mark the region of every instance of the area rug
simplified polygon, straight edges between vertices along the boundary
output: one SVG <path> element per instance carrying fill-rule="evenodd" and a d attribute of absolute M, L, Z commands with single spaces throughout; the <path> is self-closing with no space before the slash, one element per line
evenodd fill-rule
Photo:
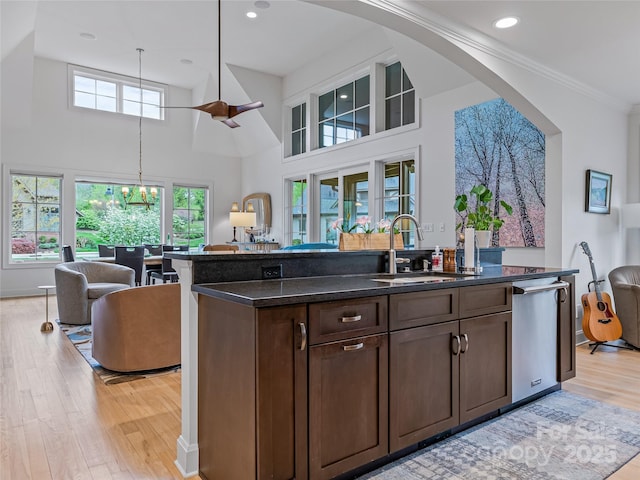
<path fill-rule="evenodd" d="M 92 356 L 92 336 L 91 325 L 74 325 L 62 324 L 58 322 L 61 329 L 83 357 L 89 364 L 100 379 L 106 384 L 116 384 L 176 372 L 180 370 L 180 366 L 142 372 L 128 373 L 115 372 L 102 367 Z"/>
<path fill-rule="evenodd" d="M 560 390 L 490 421 L 457 434 L 363 476 L 359 480 L 487 479 L 568 480 L 600 480 L 608 477 L 640 452 L 640 413 L 609 405 Z"/>

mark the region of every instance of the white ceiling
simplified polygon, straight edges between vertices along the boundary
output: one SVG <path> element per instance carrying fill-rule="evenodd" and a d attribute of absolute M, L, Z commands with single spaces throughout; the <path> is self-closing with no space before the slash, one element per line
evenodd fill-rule
<path fill-rule="evenodd" d="M 2 58 L 31 32 L 35 30 L 35 55 L 133 76 L 137 76 L 137 47 L 144 48 L 143 78 L 191 89 L 203 83 L 209 75 L 217 76 L 217 4 L 213 1 L 135 1 L 115 0 L 107 1 L 67 0 L 63 1 L 15 2 L 2 0 Z M 584 84 L 628 106 L 640 104 L 640 1 L 450 1 L 418 1 L 437 15 L 445 16 L 466 34 L 499 42 L 501 48 L 512 50 L 541 64 L 557 73 Z M 295 0 L 271 0 L 268 9 L 254 8 L 254 1 L 222 0 L 222 52 L 223 62 L 283 77 L 314 59 L 325 55 L 351 39 L 376 26 L 368 21 L 303 1 Z M 492 21 L 505 14 L 519 16 L 522 22 L 514 29 L 499 31 L 492 28 Z M 255 10 L 259 16 L 252 21 L 245 16 L 247 10 Z M 80 33 L 93 33 L 97 40 L 84 40 Z M 181 64 L 180 59 L 191 59 L 192 65 Z M 416 3 L 397 0 L 388 3 Z"/>

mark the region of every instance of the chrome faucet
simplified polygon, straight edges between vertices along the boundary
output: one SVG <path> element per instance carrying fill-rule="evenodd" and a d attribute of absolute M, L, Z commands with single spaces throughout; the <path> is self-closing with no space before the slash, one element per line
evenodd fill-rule
<path fill-rule="evenodd" d="M 395 225 L 398 221 L 402 219 L 406 219 L 410 220 L 415 224 L 416 228 L 416 234 L 418 239 L 421 240 L 423 239 L 423 234 L 421 228 L 417 219 L 413 216 L 409 214 L 399 214 L 391 221 L 390 228 L 390 238 L 389 261 L 389 274 L 397 274 L 396 259 L 396 252 L 394 246 L 394 233 Z"/>

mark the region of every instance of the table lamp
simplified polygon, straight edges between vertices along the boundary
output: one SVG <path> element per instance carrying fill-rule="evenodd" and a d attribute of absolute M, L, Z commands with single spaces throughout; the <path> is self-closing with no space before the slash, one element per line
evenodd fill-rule
<path fill-rule="evenodd" d="M 236 227 L 251 227 L 255 226 L 257 220 L 255 212 L 248 212 L 234 211 L 232 210 L 229 215 L 230 222 L 233 227 L 234 236 L 232 242 L 239 242 L 236 238 Z"/>

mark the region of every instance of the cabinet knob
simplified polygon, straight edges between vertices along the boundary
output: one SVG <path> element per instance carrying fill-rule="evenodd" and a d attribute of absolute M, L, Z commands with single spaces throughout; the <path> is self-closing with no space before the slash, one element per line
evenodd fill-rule
<path fill-rule="evenodd" d="M 461 347 L 461 345 L 460 336 L 456 335 L 452 338 L 452 345 L 453 355 L 456 356 L 460 353 Z M 454 345 L 454 340 L 455 342 L 455 348 Z"/>
<path fill-rule="evenodd" d="M 360 321 L 362 318 L 362 316 L 360 315 L 356 315 L 352 316 L 349 316 L 341 317 L 340 320 L 341 323 L 348 323 Z"/>

